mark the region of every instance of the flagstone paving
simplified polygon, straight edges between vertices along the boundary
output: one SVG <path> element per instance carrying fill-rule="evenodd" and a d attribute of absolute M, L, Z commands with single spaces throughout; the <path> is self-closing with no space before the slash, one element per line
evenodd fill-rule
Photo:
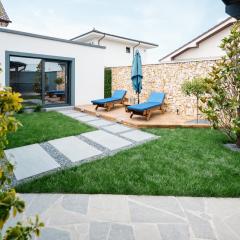
<path fill-rule="evenodd" d="M 72 110 L 61 110 L 60 113 L 100 129 L 90 132 L 84 133 L 80 135 L 61 138 L 38 144 L 34 144 L 30 145 L 7 150 L 5 152 L 8 159 L 16 165 L 14 171 L 15 177 L 17 181 L 25 180 L 28 178 L 37 177 L 47 173 L 47 172 L 65 168 L 66 167 L 70 167 L 88 161 L 95 160 L 104 156 L 111 155 L 123 149 L 135 146 L 143 141 L 148 141 L 156 138 L 156 136 L 148 133 L 118 124 L 118 123 L 109 121 L 80 112 L 70 109 Z"/>
<path fill-rule="evenodd" d="M 18 217 L 18 220 L 25 219 L 39 213 L 41 220 L 45 222 L 45 227 L 42 232 L 40 240 L 44 239 L 59 240 L 87 240 L 149 240 L 240 240 L 239 224 L 240 220 L 240 199 L 173 197 L 143 196 L 107 195 L 53 194 L 22 194 L 19 196 L 26 201 L 26 211 Z M 10 226 L 16 222 L 16 220 L 10 220 L 7 225 Z"/>
<path fill-rule="evenodd" d="M 23 194 L 19 196 L 26 201 L 26 211 L 15 218 L 8 221 L 7 226 L 15 225 L 17 221 L 39 214 L 45 225 L 39 240 L 49 239 L 54 240 L 169 240 L 240 240 L 240 199 L 201 198 L 179 197 L 135 196 L 109 195 L 53 194 Z M 18 181 L 53 170 L 80 163 L 116 152 L 156 138 L 156 136 L 142 131 L 133 129 L 79 112 L 72 110 L 61 110 L 63 114 L 99 128 L 99 130 L 74 136 L 53 140 L 48 142 L 11 149 L 5 151 L 7 158 L 12 162 L 17 164 L 14 172 Z"/>

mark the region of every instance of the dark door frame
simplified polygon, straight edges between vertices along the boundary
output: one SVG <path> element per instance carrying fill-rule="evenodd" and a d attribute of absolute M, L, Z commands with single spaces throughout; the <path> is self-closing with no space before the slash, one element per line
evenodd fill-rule
<path fill-rule="evenodd" d="M 58 104 L 44 105 L 44 107 L 52 107 L 70 105 L 74 105 L 75 103 L 75 58 L 73 58 L 58 56 L 39 54 L 21 52 L 9 51 L 5 51 L 5 85 L 8 86 L 10 85 L 10 58 L 11 56 L 18 57 L 39 58 L 43 60 L 42 62 L 49 61 L 58 61 L 67 62 L 68 68 L 67 70 L 68 78 L 67 77 L 68 86 L 66 94 L 67 100 L 68 98 L 68 103 L 66 104 Z M 42 95 L 44 94 L 43 91 L 45 89 L 42 89 Z M 43 75 L 43 70 L 42 73 Z"/>

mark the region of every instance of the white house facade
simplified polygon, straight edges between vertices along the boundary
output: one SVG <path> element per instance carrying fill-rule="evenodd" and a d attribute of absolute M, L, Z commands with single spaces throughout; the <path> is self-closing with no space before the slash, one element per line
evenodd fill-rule
<path fill-rule="evenodd" d="M 182 62 L 200 60 L 213 60 L 218 59 L 225 54 L 220 47 L 219 48 L 222 39 L 227 36 L 230 32 L 231 27 L 236 20 L 236 19 L 230 17 L 215 26 L 202 34 L 169 54 L 165 56 L 159 60 L 160 63 L 173 62 Z"/>
<path fill-rule="evenodd" d="M 3 71 L 0 74 L 1 86 L 10 86 L 16 91 L 20 92 L 25 100 L 30 105 L 40 104 L 47 107 L 56 106 L 63 106 L 84 104 L 88 104 L 93 99 L 102 98 L 104 93 L 104 64 L 103 57 L 104 47 L 87 44 L 61 39 L 0 28 L 0 63 Z"/>
<path fill-rule="evenodd" d="M 133 55 L 136 50 L 139 50 L 142 59 L 142 63 L 145 64 L 149 63 L 148 54 L 148 49 L 156 48 L 158 45 L 153 43 L 145 42 L 140 40 L 132 39 L 111 34 L 102 32 L 94 29 L 91 31 L 71 39 L 73 41 L 80 42 L 97 45 L 103 46 L 105 47 L 104 56 L 104 66 L 106 67 L 127 66 L 132 65 Z"/>

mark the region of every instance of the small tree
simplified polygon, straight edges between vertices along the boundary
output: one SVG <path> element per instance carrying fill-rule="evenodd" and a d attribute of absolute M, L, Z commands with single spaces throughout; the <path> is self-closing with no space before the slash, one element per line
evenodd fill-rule
<path fill-rule="evenodd" d="M 187 80 L 182 84 L 181 89 L 182 91 L 185 95 L 189 96 L 194 95 L 192 96 L 196 97 L 197 109 L 197 122 L 198 124 L 199 114 L 199 100 L 201 96 L 205 93 L 206 89 L 206 87 L 205 80 L 201 78 L 195 78 L 192 80 Z"/>
<path fill-rule="evenodd" d="M 15 190 L 11 186 L 13 171 L 13 165 L 8 162 L 4 157 L 4 149 L 8 143 L 7 138 L 7 134 L 11 132 L 15 132 L 20 124 L 14 117 L 14 113 L 21 109 L 21 104 L 22 100 L 19 93 L 12 92 L 11 88 L 7 88 L 3 89 L 0 89 L 0 239 L 7 240 L 19 239 L 20 240 L 26 240 L 31 239 L 32 233 L 35 233 L 35 235 L 39 236 L 40 228 L 43 227 L 43 223 L 39 222 L 38 216 L 35 222 L 29 220 L 27 225 L 25 226 L 19 221 L 16 226 L 8 228 L 4 236 L 2 236 L 2 230 L 7 220 L 11 217 L 11 213 L 15 217 L 17 213 L 23 212 L 25 207 L 25 203 L 17 196 Z"/>
<path fill-rule="evenodd" d="M 230 35 L 222 40 L 220 47 L 226 54 L 221 60 L 216 63 L 209 75 L 209 79 L 205 79 L 209 86 L 207 93 L 209 94 L 207 96 L 202 98 L 201 100 L 206 103 L 206 106 L 201 109 L 201 110 L 213 124 L 213 127 L 222 130 L 230 138 L 235 141 L 238 147 L 240 147 L 240 23 L 239 21 L 234 24 L 231 30 Z"/>

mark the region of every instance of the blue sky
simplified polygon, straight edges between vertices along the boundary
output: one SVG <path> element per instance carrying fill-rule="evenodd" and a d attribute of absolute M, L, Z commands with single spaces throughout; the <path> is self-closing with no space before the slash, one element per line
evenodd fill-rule
<path fill-rule="evenodd" d="M 94 27 L 99 30 L 114 34 L 151 42 L 159 44 L 157 49 L 151 50 L 152 56 L 152 62 L 156 60 L 190 40 L 226 18 L 224 5 L 221 0 L 30 0 L 1 0 L 6 9 L 10 18 L 14 22 L 8 27 L 12 29 L 69 39 L 75 36 L 88 31 Z"/>

